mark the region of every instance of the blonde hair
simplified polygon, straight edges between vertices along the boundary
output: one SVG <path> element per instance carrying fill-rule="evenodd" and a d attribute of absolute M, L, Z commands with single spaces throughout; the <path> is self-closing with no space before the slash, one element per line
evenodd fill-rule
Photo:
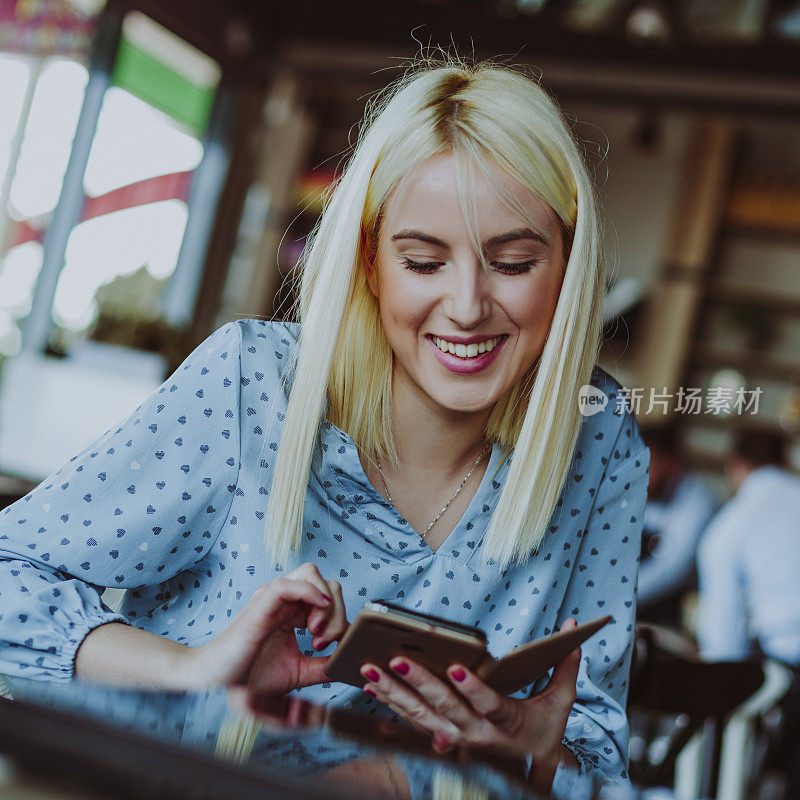
<path fill-rule="evenodd" d="M 468 780 L 452 768 L 437 766 L 432 770 L 431 783 L 431 797 L 435 800 L 489 800 L 490 793 L 487 787 L 481 785 L 473 780 Z"/>
<path fill-rule="evenodd" d="M 291 370 L 293 382 L 277 457 L 267 513 L 266 535 L 269 551 L 281 562 L 300 544 L 307 484 L 319 424 L 327 398 L 327 418 L 350 435 L 367 456 L 397 465 L 391 422 L 391 383 L 393 355 L 383 330 L 377 302 L 367 284 L 364 260 L 376 248 L 385 205 L 400 182 L 428 157 L 451 152 L 457 165 L 461 203 L 477 253 L 483 255 L 470 202 L 469 177 L 480 171 L 491 180 L 488 168 L 497 166 L 551 207 L 561 226 L 566 261 L 561 291 L 545 346 L 527 376 L 494 405 L 485 434 L 514 456 L 504 486 L 484 537 L 482 558 L 506 564 L 523 559 L 542 542 L 569 469 L 581 422 L 577 401 L 580 386 L 589 382 L 598 347 L 603 283 L 596 204 L 589 176 L 569 127 L 552 99 L 535 81 L 513 68 L 482 62 L 472 66 L 449 58 L 448 63 L 414 68 L 377 97 L 367 112 L 354 153 L 326 201 L 325 208 L 304 255 L 299 298 L 300 346 Z M 530 216 L 493 182 L 506 204 L 526 219 Z"/>

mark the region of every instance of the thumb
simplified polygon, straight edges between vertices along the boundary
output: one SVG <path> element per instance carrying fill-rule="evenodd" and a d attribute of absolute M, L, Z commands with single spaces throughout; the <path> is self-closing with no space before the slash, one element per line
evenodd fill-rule
<path fill-rule="evenodd" d="M 300 657 L 299 665 L 298 680 L 296 688 L 300 688 L 330 681 L 324 670 L 331 656 L 308 656 L 304 655 Z"/>
<path fill-rule="evenodd" d="M 581 656 L 581 648 L 577 647 L 569 653 L 555 665 L 551 678 L 545 691 L 558 691 L 562 690 L 567 693 L 574 693 L 580 666 Z M 560 630 L 565 631 L 577 627 L 577 623 L 572 617 L 563 623 Z"/>

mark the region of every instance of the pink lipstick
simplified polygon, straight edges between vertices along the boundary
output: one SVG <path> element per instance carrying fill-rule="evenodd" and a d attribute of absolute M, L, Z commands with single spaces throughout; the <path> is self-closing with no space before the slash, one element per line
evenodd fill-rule
<path fill-rule="evenodd" d="M 426 339 L 432 348 L 435 356 L 443 366 L 452 372 L 460 374 L 471 374 L 487 368 L 495 359 L 504 345 L 508 337 L 504 335 L 492 350 L 470 358 L 457 356 L 452 354 L 443 352 L 436 344 L 430 334 Z M 472 337 L 476 341 L 480 341 L 486 338 L 477 339 Z"/>

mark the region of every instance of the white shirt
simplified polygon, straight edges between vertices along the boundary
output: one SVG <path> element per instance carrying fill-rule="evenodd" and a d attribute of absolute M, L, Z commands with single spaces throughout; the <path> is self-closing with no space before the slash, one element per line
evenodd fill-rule
<path fill-rule="evenodd" d="M 800 478 L 778 467 L 764 467 L 750 472 L 733 499 L 726 504 L 712 521 L 700 545 L 698 556 L 700 599 L 698 623 L 698 641 L 704 657 L 715 660 L 737 660 L 752 654 L 755 641 L 767 656 L 795 665 L 800 665 Z"/>
<path fill-rule="evenodd" d="M 649 500 L 646 507 L 644 529 L 658 534 L 658 546 L 650 557 L 643 561 L 640 567 L 638 586 L 638 596 L 640 605 L 657 602 L 683 587 L 692 572 L 700 536 L 715 511 L 716 501 L 701 479 L 692 475 L 683 475 L 667 501 Z"/>

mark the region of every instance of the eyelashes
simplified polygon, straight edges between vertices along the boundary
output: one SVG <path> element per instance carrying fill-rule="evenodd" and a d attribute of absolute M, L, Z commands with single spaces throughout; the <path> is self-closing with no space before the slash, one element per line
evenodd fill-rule
<path fill-rule="evenodd" d="M 492 267 L 497 271 L 506 274 L 514 275 L 527 273 L 538 261 L 538 259 L 531 259 L 523 262 L 490 262 Z M 442 264 L 441 262 L 416 262 L 406 257 L 401 260 L 405 268 L 420 274 L 430 274 L 437 271 Z"/>
<path fill-rule="evenodd" d="M 405 267 L 411 271 L 423 274 L 428 274 L 436 271 L 441 265 L 439 262 L 416 262 L 408 258 L 403 258 L 402 261 Z"/>

